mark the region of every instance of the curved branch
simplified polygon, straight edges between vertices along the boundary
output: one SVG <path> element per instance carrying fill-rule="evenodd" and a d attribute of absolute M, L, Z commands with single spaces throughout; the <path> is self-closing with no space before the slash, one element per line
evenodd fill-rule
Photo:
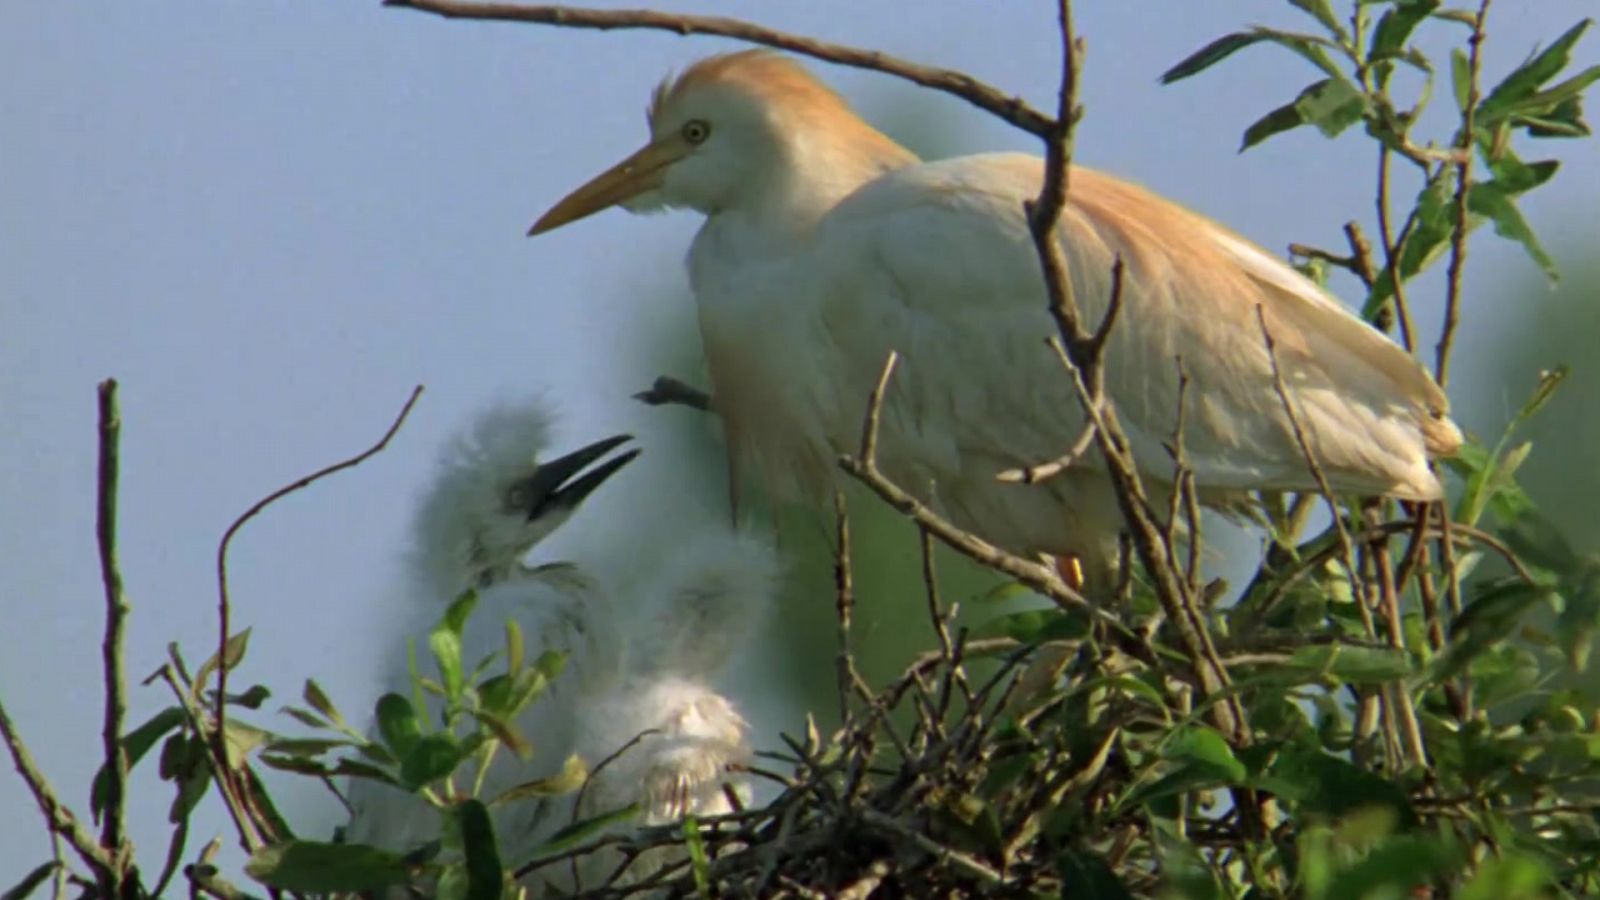
<path fill-rule="evenodd" d="M 638 29 L 668 31 L 684 36 L 699 34 L 726 37 L 788 51 L 832 63 L 884 73 L 959 98 L 1037 136 L 1048 137 L 1055 128 L 1052 120 L 1016 96 L 1011 96 L 963 72 L 916 63 L 873 50 L 819 40 L 728 17 L 669 13 L 638 9 L 599 10 L 557 5 L 526 5 L 490 2 L 459 2 L 455 0 L 383 0 L 385 6 L 406 8 L 454 19 L 509 21 L 593 30 Z"/>

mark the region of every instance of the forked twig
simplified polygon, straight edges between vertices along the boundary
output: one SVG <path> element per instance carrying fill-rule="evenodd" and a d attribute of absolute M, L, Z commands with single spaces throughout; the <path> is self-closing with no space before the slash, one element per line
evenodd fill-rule
<path fill-rule="evenodd" d="M 217 557 L 219 640 L 217 653 L 216 684 L 213 712 L 216 722 L 212 742 L 212 754 L 217 764 L 219 778 L 231 786 L 236 794 L 243 794 L 242 787 L 235 782 L 231 768 L 227 764 L 225 703 L 229 666 L 226 659 L 230 633 L 230 604 L 227 563 L 228 553 L 232 540 L 243 526 L 273 503 L 330 475 L 356 466 L 384 450 L 402 426 L 425 389 L 418 384 L 378 442 L 354 456 L 322 468 L 276 490 L 259 500 L 231 523 L 219 543 Z"/>

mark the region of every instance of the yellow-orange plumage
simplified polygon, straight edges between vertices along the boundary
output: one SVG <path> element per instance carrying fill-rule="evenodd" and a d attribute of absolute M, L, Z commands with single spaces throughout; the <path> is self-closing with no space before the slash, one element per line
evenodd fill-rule
<path fill-rule="evenodd" d="M 836 455 L 854 448 L 870 386 L 890 349 L 904 360 L 885 403 L 880 461 L 891 476 L 976 532 L 1013 550 L 1105 556 L 1121 519 L 1097 459 L 1041 485 L 999 484 L 996 473 L 1059 455 L 1082 431 L 1083 413 L 1059 363 L 1042 342 L 1054 329 L 1022 205 L 1040 191 L 1042 161 L 1022 154 L 985 154 L 926 164 L 860 119 L 840 97 L 789 58 L 752 50 L 704 60 L 658 88 L 650 109 L 651 145 L 559 203 L 533 230 L 545 231 L 620 201 L 634 210 L 686 205 L 707 214 L 688 259 L 715 396 L 736 458 L 807 494 L 830 485 Z M 1223 227 L 1135 185 L 1077 166 L 1057 233 L 1081 311 L 1095 322 L 1107 308 L 1112 262 L 1125 261 L 1124 308 L 1106 352 L 1106 381 L 1142 471 L 1159 492 L 1172 473 L 1166 444 L 1176 423 L 1180 364 L 1191 380 L 1182 439 L 1203 497 L 1225 502 L 1253 489 L 1314 489 L 1276 388 L 1257 310 L 1277 342 L 1283 378 L 1314 453 L 1335 489 L 1428 500 L 1442 493 L 1428 456 L 1452 452 L 1461 442 L 1443 393 L 1413 359 L 1290 267 Z"/>

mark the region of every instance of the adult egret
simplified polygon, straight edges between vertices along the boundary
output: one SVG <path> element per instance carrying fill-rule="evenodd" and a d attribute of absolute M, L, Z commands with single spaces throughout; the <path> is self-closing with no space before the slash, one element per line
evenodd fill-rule
<path fill-rule="evenodd" d="M 1023 154 L 985 154 L 925 163 L 859 118 L 844 100 L 794 61 L 767 51 L 746 51 L 704 59 L 657 87 L 648 111 L 650 143 L 558 202 L 529 231 L 543 233 L 618 203 L 635 212 L 686 206 L 706 215 L 687 259 L 714 396 L 737 467 L 755 465 L 775 486 L 812 494 L 828 486 L 836 456 L 857 446 L 867 395 L 891 349 L 903 358 L 883 408 L 879 462 L 890 477 L 977 533 L 1015 551 L 1079 556 L 1103 574 L 1123 522 L 1100 460 L 1093 458 L 1053 479 L 1034 485 L 998 483 L 996 473 L 1060 456 L 1082 432 L 1084 414 L 1065 373 L 1042 339 L 1055 331 L 1023 207 L 1041 188 L 1043 161 Z M 1167 449 L 1177 418 L 1181 362 L 1190 379 L 1182 441 L 1203 500 L 1213 505 L 1237 503 L 1250 491 L 1316 489 L 1277 390 L 1256 310 L 1275 339 L 1284 382 L 1318 463 L 1335 491 L 1432 500 L 1443 491 L 1428 458 L 1452 452 L 1461 440 L 1442 390 L 1411 357 L 1287 265 L 1225 228 L 1131 183 L 1085 168 L 1073 168 L 1069 201 L 1056 231 L 1081 311 L 1092 324 L 1107 311 L 1113 261 L 1125 261 L 1124 306 L 1106 349 L 1105 381 L 1147 483 L 1169 491 L 1173 468 Z"/>
<path fill-rule="evenodd" d="M 482 779 L 480 795 L 491 799 L 511 787 L 560 772 L 567 757 L 576 755 L 592 769 L 579 810 L 575 795 L 498 804 L 494 808 L 502 859 L 523 859 L 572 820 L 638 804 L 643 825 L 731 811 L 724 784 L 748 798 L 748 781 L 734 769 L 749 759 L 748 724 L 714 682 L 744 648 L 777 592 L 778 564 L 768 543 L 715 526 L 680 526 L 670 559 L 646 565 L 637 545 L 622 539 L 583 562 L 527 566 L 522 559 L 571 516 L 583 500 L 638 453 L 634 450 L 600 461 L 629 438 L 613 437 L 541 464 L 548 437 L 548 418 L 536 403 L 492 407 L 450 445 L 418 507 L 407 574 L 412 589 L 434 605 L 474 587 L 480 598 L 463 638 L 463 659 L 470 665 L 502 646 L 504 621 L 512 617 L 538 645 L 567 654 L 566 666 L 546 693 L 525 710 L 515 725 L 536 744 L 531 762 L 499 752 Z M 439 837 L 441 820 L 419 796 L 360 778 L 351 783 L 349 839 L 407 852 Z M 591 886 L 623 861 L 610 852 L 587 856 L 578 870 Z M 570 893 L 572 867 L 561 865 L 535 875 L 528 885 L 541 897 L 545 880 Z M 631 863 L 626 876 L 637 879 L 671 858 L 658 850 Z"/>

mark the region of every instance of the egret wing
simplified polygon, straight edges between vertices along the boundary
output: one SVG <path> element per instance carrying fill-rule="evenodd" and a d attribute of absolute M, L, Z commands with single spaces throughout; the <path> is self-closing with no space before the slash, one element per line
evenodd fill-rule
<path fill-rule="evenodd" d="M 1077 168 L 1059 231 L 1077 301 L 1091 324 L 1106 313 L 1112 263 L 1120 256 L 1126 265 L 1123 310 L 1107 351 L 1107 382 L 1142 468 L 1158 476 L 1172 469 L 1166 448 L 1177 421 L 1180 368 L 1192 380 L 1185 401 L 1184 446 L 1200 485 L 1224 489 L 1315 487 L 1285 415 L 1258 320 L 1258 308 L 1274 337 L 1286 387 L 1317 460 L 1336 489 L 1432 498 L 1440 492 L 1425 451 L 1443 451 L 1460 438 L 1445 417 L 1445 396 L 1410 357 L 1291 269 L 1220 226 L 1130 184 Z M 905 357 L 901 393 L 892 400 L 893 423 L 910 456 L 931 467 L 927 477 L 974 476 L 970 460 L 1030 462 L 1058 454 L 1077 437 L 1083 416 L 1062 367 L 1043 342 L 1054 330 L 1022 208 L 1041 183 L 1042 162 L 1026 155 L 984 155 L 910 167 L 876 180 L 839 205 L 819 226 L 808 271 L 825 279 L 814 303 L 848 373 L 839 383 L 859 391 L 890 347 Z"/>

